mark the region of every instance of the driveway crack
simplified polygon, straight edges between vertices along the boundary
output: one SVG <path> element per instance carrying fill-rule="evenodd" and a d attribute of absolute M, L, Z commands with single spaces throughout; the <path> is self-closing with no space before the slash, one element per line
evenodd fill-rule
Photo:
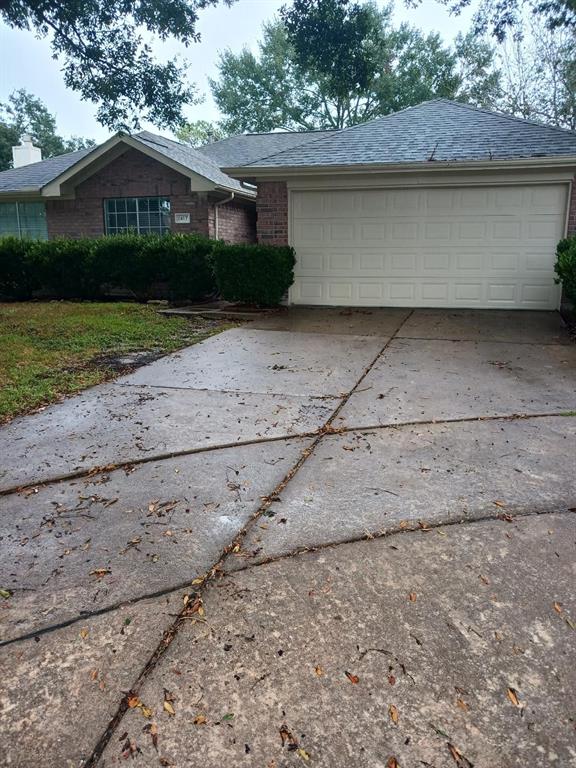
<path fill-rule="evenodd" d="M 305 448 L 296 462 L 272 491 L 263 499 L 262 503 L 231 542 L 224 548 L 218 561 L 202 576 L 194 579 L 195 589 L 193 599 L 199 599 L 206 586 L 222 571 L 225 560 L 232 553 L 240 551 L 242 542 L 254 525 L 258 521 L 314 452 L 325 436 L 340 431 L 331 426 L 350 398 L 356 391 L 405 324 L 415 312 L 411 310 L 402 320 L 372 360 L 366 367 L 351 389 L 344 395 L 324 424 L 316 434 L 312 443 Z M 163 638 L 138 676 L 131 689 L 131 695 L 138 694 L 144 682 L 173 641 L 186 617 L 189 609 L 185 606 L 164 634 Z M 119 725 L 128 708 L 128 698 L 126 695 L 121 701 L 116 712 L 85 763 L 83 768 L 94 768 L 98 763 L 103 753 Z"/>

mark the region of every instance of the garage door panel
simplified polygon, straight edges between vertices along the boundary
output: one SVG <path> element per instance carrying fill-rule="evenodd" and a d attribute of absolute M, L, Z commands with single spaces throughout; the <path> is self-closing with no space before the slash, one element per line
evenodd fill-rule
<path fill-rule="evenodd" d="M 291 198 L 291 240 L 297 252 L 295 282 L 290 295 L 294 303 L 361 305 L 487 307 L 506 307 L 552 309 L 558 305 L 559 289 L 554 283 L 555 246 L 563 235 L 567 187 L 561 184 L 493 187 L 344 190 L 293 192 Z"/>

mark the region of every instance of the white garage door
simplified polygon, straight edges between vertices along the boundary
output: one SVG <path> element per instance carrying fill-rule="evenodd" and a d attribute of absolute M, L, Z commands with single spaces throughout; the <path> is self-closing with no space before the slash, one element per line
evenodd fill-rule
<path fill-rule="evenodd" d="M 559 289 L 554 282 L 555 247 L 564 232 L 567 186 L 562 184 L 447 188 L 293 191 L 291 197 L 291 240 L 297 255 L 295 282 L 290 293 L 291 303 L 302 304 L 366 306 L 395 306 L 552 309 L 558 307 Z"/>

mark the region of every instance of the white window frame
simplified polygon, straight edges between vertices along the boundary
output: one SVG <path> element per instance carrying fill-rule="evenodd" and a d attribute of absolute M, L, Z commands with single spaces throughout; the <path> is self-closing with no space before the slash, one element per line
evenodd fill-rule
<path fill-rule="evenodd" d="M 122 197 L 106 198 L 103 202 L 104 225 L 106 234 L 109 235 L 124 234 L 132 231 L 129 227 L 123 228 L 115 227 L 111 227 L 109 223 L 109 218 L 111 214 L 118 215 L 118 211 L 109 211 L 109 205 L 111 202 L 122 201 L 134 201 L 135 205 L 135 212 L 125 210 L 125 215 L 135 213 L 136 219 L 136 225 L 135 232 L 138 234 L 164 234 L 171 231 L 171 210 L 170 198 L 167 196 L 141 196 L 139 197 Z M 142 232 L 140 220 L 141 213 L 139 205 L 141 201 L 149 201 L 152 200 L 159 201 L 159 215 L 160 227 L 153 229 L 150 227 L 144 227 Z M 163 226 L 163 221 L 162 204 L 167 202 L 168 222 L 167 226 Z"/>

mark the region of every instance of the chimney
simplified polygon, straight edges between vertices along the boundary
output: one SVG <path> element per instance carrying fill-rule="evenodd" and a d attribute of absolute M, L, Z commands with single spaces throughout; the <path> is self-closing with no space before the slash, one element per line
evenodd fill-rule
<path fill-rule="evenodd" d="M 12 147 L 13 163 L 13 167 L 16 168 L 31 164 L 42 160 L 42 156 L 41 149 L 33 145 L 32 137 L 28 134 L 24 134 L 21 139 L 21 145 Z"/>

